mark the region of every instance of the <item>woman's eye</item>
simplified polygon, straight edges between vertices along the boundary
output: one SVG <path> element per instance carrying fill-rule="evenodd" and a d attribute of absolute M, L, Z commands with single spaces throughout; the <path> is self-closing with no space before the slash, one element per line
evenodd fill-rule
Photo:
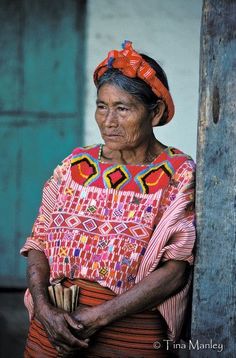
<path fill-rule="evenodd" d="M 121 106 L 120 105 L 117 109 L 119 110 L 117 111 L 124 112 L 128 111 L 128 108 Z"/>
<path fill-rule="evenodd" d="M 106 109 L 105 105 L 99 104 L 97 105 L 97 109 L 101 110 L 105 110 Z"/>

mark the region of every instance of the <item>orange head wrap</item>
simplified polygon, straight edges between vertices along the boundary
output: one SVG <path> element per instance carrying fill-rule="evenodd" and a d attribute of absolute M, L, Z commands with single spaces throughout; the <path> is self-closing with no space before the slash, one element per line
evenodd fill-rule
<path fill-rule="evenodd" d="M 94 82 L 97 87 L 99 78 L 110 68 L 118 69 L 126 76 L 132 78 L 138 77 L 147 83 L 155 94 L 164 101 L 167 107 L 168 115 L 166 121 L 166 123 L 170 121 L 174 115 L 174 106 L 172 98 L 170 93 L 161 81 L 156 77 L 156 73 L 154 69 L 143 59 L 141 55 L 134 50 L 130 41 L 125 41 L 122 45 L 123 49 L 120 51 L 114 50 L 109 52 L 107 57 L 99 64 L 95 70 L 94 75 Z"/>

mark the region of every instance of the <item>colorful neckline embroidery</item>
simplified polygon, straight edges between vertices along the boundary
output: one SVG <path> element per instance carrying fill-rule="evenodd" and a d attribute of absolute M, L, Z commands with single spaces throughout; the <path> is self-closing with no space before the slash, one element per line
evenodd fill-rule
<path fill-rule="evenodd" d="M 177 167 L 186 160 L 187 156 L 180 151 L 172 147 L 167 147 L 152 163 L 145 165 L 128 165 L 109 163 L 104 163 L 99 161 L 101 149 L 101 145 L 96 145 L 85 148 L 76 148 L 72 154 L 71 165 L 71 174 L 74 181 L 83 186 L 95 185 L 97 187 L 109 189 L 131 191 L 146 194 L 154 193 L 158 190 L 167 186 Z"/>

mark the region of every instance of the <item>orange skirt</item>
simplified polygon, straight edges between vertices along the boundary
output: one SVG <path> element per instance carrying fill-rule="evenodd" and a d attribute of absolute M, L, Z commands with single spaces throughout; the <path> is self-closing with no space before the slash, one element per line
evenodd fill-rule
<path fill-rule="evenodd" d="M 135 314 L 114 322 L 101 330 L 96 335 L 92 336 L 89 344 L 89 348 L 78 351 L 73 357 L 104 358 L 142 358 L 171 357 L 171 354 L 163 348 L 155 349 L 155 342 L 162 342 L 163 339 L 167 339 L 167 328 L 164 320 L 158 311 L 146 311 L 141 313 Z M 43 327 L 39 321 L 32 319 L 30 323 L 29 332 L 26 344 L 24 358 L 54 358 L 58 357 L 58 353 L 49 341 Z M 116 294 L 109 289 L 102 287 L 97 283 L 79 279 L 74 281 L 66 280 L 62 284 L 67 287 L 76 284 L 80 287 L 79 298 L 79 303 L 88 306 L 95 306 L 113 298 Z"/>

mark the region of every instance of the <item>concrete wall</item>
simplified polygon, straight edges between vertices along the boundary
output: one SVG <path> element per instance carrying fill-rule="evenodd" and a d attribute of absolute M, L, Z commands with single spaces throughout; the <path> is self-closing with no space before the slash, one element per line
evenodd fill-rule
<path fill-rule="evenodd" d="M 163 67 L 167 74 L 171 91 L 176 107 L 176 113 L 174 119 L 166 126 L 155 130 L 156 137 L 165 144 L 176 146 L 195 158 L 196 152 L 197 123 L 198 109 L 198 85 L 199 63 L 200 28 L 202 1 L 198 0 L 106 0 L 88 0 L 87 35 L 87 55 L 86 80 L 87 86 L 85 118 L 85 144 L 92 144 L 101 141 L 100 136 L 94 118 L 96 91 L 91 78 L 96 65 L 104 59 L 108 51 L 112 49 L 120 49 L 124 38 L 133 41 L 134 48 L 149 55 L 157 60 Z"/>

